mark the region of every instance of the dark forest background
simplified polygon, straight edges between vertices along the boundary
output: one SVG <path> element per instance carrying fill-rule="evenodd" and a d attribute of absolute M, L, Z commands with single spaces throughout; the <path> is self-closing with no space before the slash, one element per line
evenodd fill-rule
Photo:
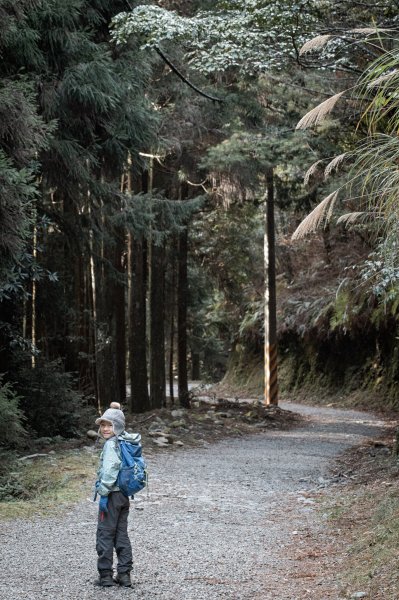
<path fill-rule="evenodd" d="M 398 112 L 398 19 L 396 1 L 381 0 L 368 7 L 363 2 L 272 1 L 252 0 L 139 3 L 116 0 L 0 0 L 0 421 L 3 425 L 0 445 L 7 449 L 25 444 L 28 437 L 76 436 L 88 417 L 117 399 L 136 414 L 165 406 L 167 401 L 190 407 L 188 380 L 220 381 L 262 396 L 264 275 L 263 254 L 266 174 L 272 172 L 275 201 L 279 360 L 281 393 L 350 393 L 361 390 L 370 399 L 397 408 L 399 375 L 398 338 L 399 283 L 397 230 Z M 176 380 L 177 394 L 167 385 Z"/>

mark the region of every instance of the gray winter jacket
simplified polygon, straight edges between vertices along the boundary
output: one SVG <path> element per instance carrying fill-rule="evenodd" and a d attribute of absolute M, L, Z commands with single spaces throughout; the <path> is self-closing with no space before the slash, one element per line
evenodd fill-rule
<path fill-rule="evenodd" d="M 108 496 L 109 492 L 119 491 L 119 488 L 116 483 L 121 463 L 121 455 L 117 439 L 131 442 L 136 444 L 140 442 L 141 438 L 140 434 L 131 434 L 124 432 L 116 438 L 115 436 L 106 441 L 101 452 L 99 466 L 97 473 L 96 492 L 102 496 Z"/>

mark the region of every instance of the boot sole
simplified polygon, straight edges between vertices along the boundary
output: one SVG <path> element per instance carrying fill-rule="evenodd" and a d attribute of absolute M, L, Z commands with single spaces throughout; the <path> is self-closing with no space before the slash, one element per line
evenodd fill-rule
<path fill-rule="evenodd" d="M 116 582 L 105 584 L 101 583 L 98 579 L 94 581 L 94 585 L 98 587 L 114 587 L 118 585 Z"/>
<path fill-rule="evenodd" d="M 115 579 L 115 584 L 121 587 L 131 588 L 132 587 L 132 583 L 131 582 L 126 584 L 122 582 L 117 579 Z"/>

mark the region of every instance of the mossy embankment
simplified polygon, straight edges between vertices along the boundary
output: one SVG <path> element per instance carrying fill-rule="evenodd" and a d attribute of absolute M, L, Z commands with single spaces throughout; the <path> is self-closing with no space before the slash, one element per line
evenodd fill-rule
<path fill-rule="evenodd" d="M 361 408 L 388 413 L 399 410 L 399 347 L 393 329 L 373 329 L 367 333 L 345 334 L 336 332 L 326 337 L 318 336 L 316 331 L 303 337 L 292 333 L 282 336 L 279 343 L 278 366 L 278 376 L 280 395 L 282 399 L 292 399 L 314 403 L 327 403 L 341 406 Z M 243 346 L 237 345 L 231 354 L 226 374 L 222 382 L 215 388 L 216 392 L 226 396 L 251 397 L 262 398 L 264 389 L 263 358 L 261 353 L 248 352 Z"/>

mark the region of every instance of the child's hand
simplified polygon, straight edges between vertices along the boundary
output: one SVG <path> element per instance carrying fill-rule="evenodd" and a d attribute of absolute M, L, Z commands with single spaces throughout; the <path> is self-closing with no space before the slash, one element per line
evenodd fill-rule
<path fill-rule="evenodd" d="M 105 513 L 109 512 L 108 511 L 108 496 L 100 496 L 99 507 L 100 512 Z"/>

